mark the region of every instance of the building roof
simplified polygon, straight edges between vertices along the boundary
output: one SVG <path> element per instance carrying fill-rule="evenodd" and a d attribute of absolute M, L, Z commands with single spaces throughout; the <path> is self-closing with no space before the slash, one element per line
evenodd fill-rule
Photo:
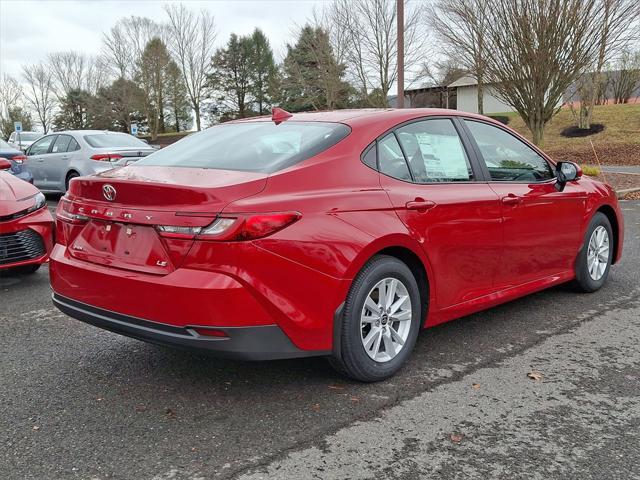
<path fill-rule="evenodd" d="M 464 76 L 448 85 L 449 88 L 461 87 L 468 86 L 474 86 L 478 84 L 477 80 L 474 78 L 470 76 Z"/>

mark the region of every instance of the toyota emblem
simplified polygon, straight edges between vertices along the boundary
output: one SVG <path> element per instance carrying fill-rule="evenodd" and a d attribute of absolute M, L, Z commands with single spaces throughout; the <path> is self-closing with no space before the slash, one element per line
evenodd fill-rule
<path fill-rule="evenodd" d="M 103 196 L 109 201 L 113 201 L 116 197 L 116 190 L 113 186 L 109 184 L 106 184 L 102 186 Z"/>

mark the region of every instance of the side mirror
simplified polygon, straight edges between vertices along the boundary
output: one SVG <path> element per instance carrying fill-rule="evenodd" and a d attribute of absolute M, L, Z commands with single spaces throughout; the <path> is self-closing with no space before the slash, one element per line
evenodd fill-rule
<path fill-rule="evenodd" d="M 12 163 L 8 160 L 6 158 L 0 157 L 0 170 L 4 170 L 11 169 L 12 167 Z"/>
<path fill-rule="evenodd" d="M 556 168 L 556 175 L 557 181 L 555 187 L 557 191 L 562 192 L 565 187 L 567 182 L 578 180 L 582 175 L 582 171 L 580 167 L 574 162 L 563 161 L 557 163 Z"/>

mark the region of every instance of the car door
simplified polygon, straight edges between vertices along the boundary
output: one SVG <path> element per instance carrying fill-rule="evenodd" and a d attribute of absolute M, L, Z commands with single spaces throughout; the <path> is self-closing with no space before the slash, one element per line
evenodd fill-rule
<path fill-rule="evenodd" d="M 60 134 L 57 137 L 51 148 L 50 153 L 45 157 L 44 166 L 45 175 L 49 189 L 66 192 L 66 176 L 69 169 L 70 153 L 70 145 L 75 144 L 75 140 L 70 135 Z"/>
<path fill-rule="evenodd" d="M 587 193 L 581 188 L 579 181 L 569 182 L 562 193 L 555 189 L 555 167 L 542 154 L 509 131 L 496 125 L 478 120 L 465 119 L 464 123 L 482 161 L 481 165 L 490 179 L 490 185 L 500 198 L 504 228 L 505 248 L 501 268 L 496 279 L 496 286 L 501 290 L 572 270 L 582 239 L 582 225 Z"/>
<path fill-rule="evenodd" d="M 57 135 L 50 135 L 41 138 L 32 144 L 27 151 L 28 159 L 27 166 L 34 178 L 34 185 L 44 190 L 48 189 L 45 170 L 45 159 Z"/>
<path fill-rule="evenodd" d="M 480 176 L 473 153 L 467 150 L 459 133 L 460 126 L 452 118 L 430 118 L 403 124 L 377 141 L 378 167 L 381 173 L 381 185 L 386 190 L 399 217 L 422 246 L 430 262 L 434 277 L 431 282 L 438 310 L 473 300 L 493 292 L 495 272 L 500 263 L 502 248 L 501 211 L 498 196 Z"/>

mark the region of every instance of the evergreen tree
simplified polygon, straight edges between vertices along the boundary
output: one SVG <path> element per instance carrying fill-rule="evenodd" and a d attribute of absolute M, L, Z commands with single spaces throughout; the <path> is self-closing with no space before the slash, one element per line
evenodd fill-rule
<path fill-rule="evenodd" d="M 253 54 L 250 66 L 251 86 L 251 92 L 256 105 L 256 110 L 259 115 L 263 115 L 268 113 L 268 107 L 272 105 L 275 89 L 277 86 L 277 68 L 269 42 L 265 35 L 260 29 L 256 28 L 251 37 Z"/>
<path fill-rule="evenodd" d="M 61 100 L 59 111 L 53 120 L 53 125 L 55 130 L 77 130 L 93 128 L 95 119 L 97 105 L 96 98 L 89 93 L 83 90 L 71 90 Z"/>
<path fill-rule="evenodd" d="M 168 122 L 170 122 L 176 132 L 186 129 L 191 127 L 191 106 L 186 87 L 183 80 L 183 77 L 179 68 L 175 61 L 171 61 L 167 66 L 165 73 L 166 102 Z"/>
<path fill-rule="evenodd" d="M 332 109 L 346 107 L 349 101 L 350 87 L 343 79 L 345 67 L 336 60 L 329 39 L 328 33 L 321 28 L 307 25 L 301 31 L 296 44 L 287 46 L 288 52 L 283 64 L 284 75 L 283 82 L 283 106 L 292 111 L 299 111 Z"/>
<path fill-rule="evenodd" d="M 105 129 L 115 129 L 125 132 L 130 132 L 131 124 L 136 123 L 141 125 L 148 122 L 144 114 L 145 108 L 145 95 L 141 88 L 133 81 L 123 78 L 119 78 L 109 86 L 101 88 L 98 93 L 97 100 L 98 107 L 94 124 L 94 128 Z"/>
<path fill-rule="evenodd" d="M 166 46 L 160 38 L 154 37 L 147 43 L 140 59 L 139 72 L 137 78 L 146 98 L 146 115 L 148 119 L 152 141 L 157 138 L 157 133 L 165 131 L 165 121 L 164 117 L 165 101 L 165 88 L 164 83 L 166 70 L 171 60 Z"/>

